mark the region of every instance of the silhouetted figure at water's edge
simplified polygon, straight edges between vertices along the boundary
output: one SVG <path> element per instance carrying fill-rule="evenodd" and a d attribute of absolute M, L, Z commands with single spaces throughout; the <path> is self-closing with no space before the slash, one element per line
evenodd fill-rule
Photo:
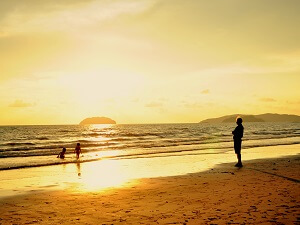
<path fill-rule="evenodd" d="M 242 124 L 243 121 L 242 118 L 238 117 L 236 120 L 236 122 L 238 126 L 232 131 L 234 143 L 234 149 L 237 156 L 238 162 L 235 166 L 238 167 L 243 167 L 241 159 L 241 148 L 242 140 L 244 129 L 243 125 Z"/>

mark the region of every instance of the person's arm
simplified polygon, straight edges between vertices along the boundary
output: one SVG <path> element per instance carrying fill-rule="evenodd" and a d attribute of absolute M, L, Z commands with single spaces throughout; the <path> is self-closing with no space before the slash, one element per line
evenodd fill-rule
<path fill-rule="evenodd" d="M 238 139 L 242 139 L 243 135 L 243 127 L 239 127 L 238 131 L 237 129 L 236 135 Z"/>
<path fill-rule="evenodd" d="M 244 128 L 242 126 L 241 133 L 241 138 L 243 138 Z"/>
<path fill-rule="evenodd" d="M 237 126 L 232 132 L 233 135 L 236 135 L 237 133 Z"/>

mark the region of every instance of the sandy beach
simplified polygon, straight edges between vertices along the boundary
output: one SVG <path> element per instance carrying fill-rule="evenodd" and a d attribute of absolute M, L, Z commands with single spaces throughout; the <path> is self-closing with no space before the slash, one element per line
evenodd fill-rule
<path fill-rule="evenodd" d="M 0 225 L 60 225 L 179 224 L 204 225 L 242 224 L 300 225 L 300 4 L 300 0 L 186 0 L 0 0 Z"/>
<path fill-rule="evenodd" d="M 0 224 L 141 224 L 300 224 L 300 156 L 296 154 L 279 158 L 260 159 L 244 161 L 244 167 L 240 169 L 233 166 L 233 162 L 220 164 L 201 172 L 174 176 L 143 178 L 136 180 L 130 180 L 117 187 L 109 187 L 98 190 L 79 191 L 78 186 L 70 185 L 64 188 L 56 189 L 47 188 L 29 191 L 25 193 L 1 198 L 0 203 Z M 275 148 L 290 148 L 288 146 L 270 147 L 269 151 Z M 2 171 L 6 174 L 11 171 Z M 298 149 L 298 144 L 294 149 Z"/>

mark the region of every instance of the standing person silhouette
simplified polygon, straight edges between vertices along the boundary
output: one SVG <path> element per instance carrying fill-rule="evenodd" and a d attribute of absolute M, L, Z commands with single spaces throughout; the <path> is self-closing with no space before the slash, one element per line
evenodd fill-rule
<path fill-rule="evenodd" d="M 237 117 L 236 122 L 238 126 L 232 131 L 234 143 L 234 149 L 237 156 L 238 162 L 235 166 L 236 167 L 243 167 L 241 159 L 241 148 L 242 140 L 244 129 L 244 128 L 242 124 L 243 120 L 241 119 L 243 118 Z"/>
<path fill-rule="evenodd" d="M 81 152 L 80 142 L 79 144 L 78 142 L 75 148 L 75 151 L 74 151 L 76 155 L 77 160 L 78 160 Z"/>

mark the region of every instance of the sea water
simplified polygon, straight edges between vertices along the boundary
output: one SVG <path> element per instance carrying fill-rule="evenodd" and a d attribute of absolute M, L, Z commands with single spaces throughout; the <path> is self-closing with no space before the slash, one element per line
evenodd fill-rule
<path fill-rule="evenodd" d="M 0 170 L 15 169 L 27 167 L 33 167 L 49 165 L 72 163 L 78 162 L 75 157 L 74 150 L 77 143 L 81 143 L 82 153 L 79 162 L 95 161 L 108 158 L 115 159 L 142 158 L 148 158 L 160 156 L 166 157 L 199 154 L 205 155 L 226 153 L 233 150 L 232 131 L 237 125 L 233 123 L 211 124 L 194 123 L 192 124 L 128 124 L 106 125 L 60 125 L 16 126 L 0 126 Z M 242 151 L 246 151 L 248 148 L 268 146 L 300 144 L 300 123 L 243 123 L 245 130 L 243 140 Z M 64 146 L 67 150 L 65 159 L 60 159 L 56 157 Z"/>

